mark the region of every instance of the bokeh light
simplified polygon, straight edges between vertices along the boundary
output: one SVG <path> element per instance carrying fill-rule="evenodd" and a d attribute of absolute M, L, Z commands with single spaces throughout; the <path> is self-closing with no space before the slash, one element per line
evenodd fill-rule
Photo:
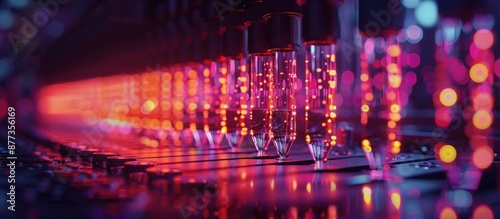
<path fill-rule="evenodd" d="M 473 152 L 472 159 L 474 166 L 475 166 L 480 169 L 485 169 L 490 166 L 493 161 L 494 157 L 493 156 L 493 152 L 491 148 L 487 146 L 483 146 L 478 148 Z"/>
<path fill-rule="evenodd" d="M 455 207 L 469 207 L 472 203 L 472 197 L 471 193 L 465 190 L 459 189 L 455 191 L 450 191 L 449 195 L 450 195 L 451 201 Z"/>
<path fill-rule="evenodd" d="M 494 64 L 494 70 L 497 77 L 500 78 L 500 58 L 496 60 Z"/>
<path fill-rule="evenodd" d="M 354 74 L 350 71 L 346 71 L 342 73 L 341 79 L 342 83 L 349 85 L 353 83 L 354 83 Z"/>
<path fill-rule="evenodd" d="M 438 10 L 436 2 L 432 1 L 424 1 L 420 3 L 420 4 L 415 10 L 415 16 L 417 21 L 421 26 L 426 27 L 428 28 L 433 26 L 437 23 L 438 19 Z"/>
<path fill-rule="evenodd" d="M 456 103 L 457 99 L 457 95 L 455 91 L 453 89 L 449 88 L 445 88 L 440 92 L 439 99 L 442 105 L 443 104 L 445 106 L 452 106 Z"/>
<path fill-rule="evenodd" d="M 401 53 L 401 48 L 397 45 L 390 45 L 387 49 L 389 55 L 393 57 L 398 57 Z"/>
<path fill-rule="evenodd" d="M 486 205 L 480 205 L 474 210 L 473 214 L 472 219 L 493 219 L 494 217 L 494 215 L 490 207 Z"/>
<path fill-rule="evenodd" d="M 371 203 L 372 190 L 368 186 L 364 186 L 362 187 L 363 199 L 365 204 L 368 205 Z"/>
<path fill-rule="evenodd" d="M 493 34 L 490 30 L 484 29 L 480 29 L 482 30 L 478 30 L 474 35 L 474 44 L 475 44 L 477 48 L 484 50 L 490 49 L 494 42 L 494 38 Z"/>
<path fill-rule="evenodd" d="M 480 110 L 476 112 L 475 112 L 472 120 L 475 127 L 482 130 L 486 129 L 490 127 L 493 121 L 493 117 L 491 113 L 485 110 Z"/>
<path fill-rule="evenodd" d="M 476 63 L 478 64 L 473 65 L 470 70 L 469 73 L 471 80 L 477 83 L 481 83 L 485 81 L 487 78 L 489 73 L 488 69 L 486 65 L 481 63 Z"/>
<path fill-rule="evenodd" d="M 455 148 L 451 145 L 443 145 L 439 150 L 439 157 L 441 160 L 442 161 L 446 163 L 450 163 L 454 161 L 455 160 L 457 156 L 457 152 Z"/>
<path fill-rule="evenodd" d="M 455 211 L 451 208 L 449 207 L 445 207 L 447 208 L 443 208 L 440 213 L 439 218 L 440 219 L 457 219 L 457 215 Z"/>
<path fill-rule="evenodd" d="M 420 4 L 420 0 L 402 0 L 401 3 L 402 3 L 404 7 L 411 9 L 415 8 Z"/>
<path fill-rule="evenodd" d="M 415 73 L 410 71 L 405 74 L 405 81 L 407 84 L 411 86 L 415 85 L 417 81 L 417 77 Z"/>
<path fill-rule="evenodd" d="M 396 209 L 399 209 L 401 205 L 401 198 L 400 194 L 396 193 L 398 192 L 393 192 L 391 195 L 391 200 L 393 204 Z"/>
<path fill-rule="evenodd" d="M 417 25 L 409 25 L 411 26 L 407 27 L 405 32 L 406 34 L 407 41 L 413 44 L 419 43 L 423 37 L 423 30 Z"/>
<path fill-rule="evenodd" d="M 12 16 L 10 12 L 6 10 L 0 10 L 0 29 L 5 29 L 3 30 L 10 28 L 13 23 L 13 19 Z"/>

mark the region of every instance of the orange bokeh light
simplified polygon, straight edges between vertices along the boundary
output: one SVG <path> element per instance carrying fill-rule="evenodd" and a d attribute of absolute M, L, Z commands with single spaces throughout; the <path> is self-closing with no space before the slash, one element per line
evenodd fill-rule
<path fill-rule="evenodd" d="M 391 129 L 396 127 L 396 122 L 394 121 L 388 121 L 387 125 L 389 129 L 390 127 Z"/>
<path fill-rule="evenodd" d="M 442 219 L 457 219 L 457 215 L 455 211 L 451 208 L 449 207 L 447 207 L 441 210 L 439 218 Z"/>
<path fill-rule="evenodd" d="M 485 64 L 479 63 L 477 63 L 470 68 L 469 75 L 472 81 L 476 82 L 477 83 L 481 83 L 485 81 L 488 77 L 489 72 L 488 68 Z"/>
<path fill-rule="evenodd" d="M 493 161 L 494 157 L 493 156 L 493 152 L 491 148 L 487 146 L 482 146 L 475 150 L 472 156 L 472 161 L 474 165 L 475 166 L 480 169 L 485 169 L 490 166 Z"/>
<path fill-rule="evenodd" d="M 369 78 L 368 74 L 364 73 L 363 74 L 362 73 L 360 77 L 361 81 L 365 82 L 369 80 Z"/>
<path fill-rule="evenodd" d="M 477 48 L 484 50 L 490 49 L 494 42 L 494 37 L 493 33 L 489 30 L 485 29 L 479 29 L 474 35 L 473 41 Z"/>
<path fill-rule="evenodd" d="M 371 93 L 366 93 L 365 95 L 365 99 L 368 101 L 372 101 L 373 99 L 373 94 Z"/>
<path fill-rule="evenodd" d="M 472 219 L 493 219 L 494 217 L 494 215 L 490 207 L 485 205 L 480 205 L 474 210 L 473 214 Z"/>
<path fill-rule="evenodd" d="M 397 45 L 391 45 L 387 48 L 387 52 L 390 56 L 394 57 L 398 57 L 401 53 L 401 48 Z"/>
<path fill-rule="evenodd" d="M 453 89 L 449 88 L 445 88 L 440 92 L 439 99 L 442 105 L 443 104 L 445 106 L 452 106 L 456 103 L 457 99 L 457 94 Z"/>
<path fill-rule="evenodd" d="M 489 111 L 483 110 L 478 110 L 474 115 L 472 120 L 475 127 L 482 130 L 486 129 L 490 127 L 493 121 L 493 117 L 491 113 Z"/>
<path fill-rule="evenodd" d="M 391 112 L 396 113 L 400 111 L 401 107 L 397 104 L 392 104 L 390 108 Z"/>

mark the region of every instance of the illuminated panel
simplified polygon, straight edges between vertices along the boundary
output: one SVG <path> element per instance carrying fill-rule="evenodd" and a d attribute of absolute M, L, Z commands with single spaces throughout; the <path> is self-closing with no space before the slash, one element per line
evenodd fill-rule
<path fill-rule="evenodd" d="M 306 112 L 305 116 L 306 124 L 306 140 L 310 152 L 316 163 L 316 168 L 321 168 L 322 162 L 326 162 L 333 147 L 337 145 L 336 127 L 337 107 L 335 100 L 337 89 L 337 76 L 335 58 L 335 45 L 324 45 L 320 46 L 314 45 L 309 45 L 307 50 L 306 59 Z"/>
<path fill-rule="evenodd" d="M 386 68 L 388 84 L 387 89 L 385 94 L 388 107 L 388 111 L 389 115 L 387 124 L 388 136 L 387 137 L 390 143 L 389 146 L 389 151 L 393 154 L 398 154 L 401 150 L 401 144 L 399 134 L 399 127 L 397 124 L 401 118 L 401 86 L 403 78 L 400 62 L 401 48 L 397 40 L 398 39 L 392 39 L 387 42 L 389 44 L 386 48 L 386 54 L 387 52 L 386 60 L 387 64 Z"/>
<path fill-rule="evenodd" d="M 160 120 L 159 122 L 160 114 L 159 100 L 160 96 L 160 82 L 161 76 L 159 70 L 149 70 L 146 72 L 141 74 L 142 83 L 141 90 L 141 95 L 142 103 L 141 107 L 142 119 L 142 128 L 147 129 L 151 129 L 156 130 L 160 128 Z"/>
<path fill-rule="evenodd" d="M 187 72 L 186 83 L 186 89 L 187 93 L 186 104 L 187 108 L 186 109 L 186 114 L 188 115 L 189 119 L 189 130 L 193 132 L 196 132 L 197 128 L 196 126 L 197 122 L 197 113 L 199 102 L 199 93 L 198 95 L 199 87 L 199 78 L 197 70 L 200 70 L 196 68 L 186 68 L 185 71 Z"/>
<path fill-rule="evenodd" d="M 171 133 L 173 142 L 175 146 L 180 146 L 182 143 L 180 139 L 180 134 L 184 127 L 183 119 L 184 115 L 184 75 L 180 66 L 173 66 L 173 88 L 172 101 L 173 105 L 172 112 L 173 119 L 172 120 L 174 126 L 174 130 Z"/>
<path fill-rule="evenodd" d="M 173 74 L 170 68 L 166 68 L 160 72 L 161 76 L 161 82 L 160 80 L 161 85 L 160 90 L 160 116 L 161 128 L 167 135 L 172 133 L 172 130 L 174 130 L 173 123 L 173 95 Z M 169 136 L 165 136 L 166 139 Z"/>
<path fill-rule="evenodd" d="M 227 123 L 227 110 L 229 106 L 228 93 L 228 71 L 227 66 L 224 61 L 220 62 L 222 63 L 219 69 L 219 77 L 218 79 L 221 86 L 220 87 L 220 111 L 219 113 L 221 120 L 220 124 L 221 128 L 221 134 L 225 134 L 228 132 Z"/>
<path fill-rule="evenodd" d="M 211 147 L 215 147 L 219 145 L 221 140 L 222 140 L 222 136 L 220 132 L 221 128 L 220 107 L 221 103 L 220 99 L 221 91 L 221 84 L 219 80 L 221 76 L 219 69 L 219 63 L 215 61 L 206 61 L 202 69 L 202 85 L 203 97 L 201 103 L 202 108 L 203 124 L 202 130 L 207 138 L 208 143 Z"/>

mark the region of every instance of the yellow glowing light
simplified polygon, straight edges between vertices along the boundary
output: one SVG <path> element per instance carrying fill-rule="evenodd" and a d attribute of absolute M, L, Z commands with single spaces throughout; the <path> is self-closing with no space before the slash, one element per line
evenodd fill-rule
<path fill-rule="evenodd" d="M 157 100 L 155 99 L 150 99 L 143 103 L 143 105 L 141 111 L 142 113 L 147 114 L 151 113 L 151 111 L 152 111 L 156 108 L 157 104 Z"/>
<path fill-rule="evenodd" d="M 390 108 L 391 112 L 395 113 L 399 112 L 401 107 L 397 104 L 392 104 Z"/>
<path fill-rule="evenodd" d="M 363 150 L 367 153 L 370 153 L 372 150 L 371 146 L 367 145 L 363 146 L 362 145 Z"/>
<path fill-rule="evenodd" d="M 365 146 L 370 146 L 370 144 L 369 140 L 365 139 L 363 140 L 362 141 L 362 145 Z"/>
<path fill-rule="evenodd" d="M 307 183 L 306 188 L 307 192 L 310 193 L 311 193 L 311 183 Z"/>
<path fill-rule="evenodd" d="M 241 179 L 244 180 L 247 178 L 247 174 L 245 171 L 241 173 Z"/>
<path fill-rule="evenodd" d="M 475 127 L 482 130 L 486 129 L 490 127 L 493 121 L 493 119 L 491 113 L 485 110 L 478 110 L 474 115 L 472 120 Z"/>
<path fill-rule="evenodd" d="M 457 94 L 453 89 L 449 88 L 444 88 L 440 93 L 439 97 L 441 104 L 443 104 L 445 106 L 452 106 L 456 103 L 457 99 Z"/>
<path fill-rule="evenodd" d="M 455 148 L 451 145 L 445 145 L 439 149 L 439 157 L 442 161 L 446 163 L 450 163 L 454 161 L 455 160 L 457 156 L 457 152 Z"/>
<path fill-rule="evenodd" d="M 225 75 L 226 73 L 227 75 L 227 68 L 226 67 L 222 67 L 221 69 L 221 73 Z"/>
<path fill-rule="evenodd" d="M 335 182 L 331 181 L 330 184 L 330 191 L 333 192 L 336 190 L 336 186 Z"/>
<path fill-rule="evenodd" d="M 490 166 L 493 161 L 494 158 L 492 149 L 490 147 L 486 146 L 482 146 L 474 151 L 472 158 L 473 163 L 477 168 L 481 169 L 485 169 Z"/>
<path fill-rule="evenodd" d="M 399 141 L 393 141 L 392 145 L 395 147 L 401 147 L 401 142 Z"/>
<path fill-rule="evenodd" d="M 210 74 L 210 73 L 209 69 L 206 69 L 206 67 L 203 71 L 203 75 L 204 77 L 208 77 Z"/>
<path fill-rule="evenodd" d="M 401 205 L 401 198 L 400 194 L 399 194 L 395 192 L 394 191 L 391 195 L 391 200 L 393 204 L 396 209 L 399 209 Z"/>
<path fill-rule="evenodd" d="M 401 48 L 397 45 L 391 45 L 387 48 L 387 52 L 390 56 L 394 57 L 398 57 L 401 53 Z"/>
<path fill-rule="evenodd" d="M 452 208 L 448 207 L 445 208 L 441 210 L 439 219 L 457 219 L 457 216 L 455 212 Z"/>
<path fill-rule="evenodd" d="M 330 57 L 330 61 L 333 62 L 335 62 L 336 58 L 335 54 L 332 54 Z"/>
<path fill-rule="evenodd" d="M 391 120 L 395 121 L 399 121 L 401 119 L 401 115 L 398 113 L 390 113 L 390 115 L 389 115 Z"/>
<path fill-rule="evenodd" d="M 297 181 L 294 179 L 292 182 L 292 188 L 294 192 L 297 188 Z"/>
<path fill-rule="evenodd" d="M 368 112 L 369 110 L 369 106 L 365 104 L 363 104 L 361 108 L 362 111 L 364 112 Z"/>
<path fill-rule="evenodd" d="M 399 75 L 390 75 L 389 78 L 389 85 L 393 88 L 399 88 L 401 84 L 402 80 L 402 77 Z"/>
<path fill-rule="evenodd" d="M 391 76 L 397 76 L 397 72 L 398 74 L 400 71 L 400 70 L 398 65 L 394 63 L 389 63 L 391 64 L 388 64 L 386 68 L 388 73 L 390 73 L 389 78 L 390 80 Z"/>
<path fill-rule="evenodd" d="M 494 215 L 490 207 L 486 205 L 480 205 L 474 210 L 472 219 L 494 219 Z"/>
<path fill-rule="evenodd" d="M 361 81 L 365 82 L 369 80 L 369 78 L 368 74 L 361 74 L 360 78 L 361 80 Z"/>
<path fill-rule="evenodd" d="M 274 179 L 272 179 L 270 183 L 270 186 L 271 190 L 274 190 L 275 184 L 274 186 L 275 182 L 274 184 Z"/>
<path fill-rule="evenodd" d="M 481 63 L 476 63 L 478 64 L 473 65 L 470 70 L 469 73 L 471 80 L 477 83 L 481 83 L 485 81 L 487 78 L 489 73 L 488 68 L 487 66 Z"/>
<path fill-rule="evenodd" d="M 396 147 L 391 148 L 390 150 L 392 154 L 396 154 L 400 153 L 401 149 L 402 148 Z"/>
<path fill-rule="evenodd" d="M 371 203 L 371 198 L 372 192 L 371 188 L 367 187 L 368 186 L 363 186 L 362 190 L 364 203 L 368 205 Z"/>

